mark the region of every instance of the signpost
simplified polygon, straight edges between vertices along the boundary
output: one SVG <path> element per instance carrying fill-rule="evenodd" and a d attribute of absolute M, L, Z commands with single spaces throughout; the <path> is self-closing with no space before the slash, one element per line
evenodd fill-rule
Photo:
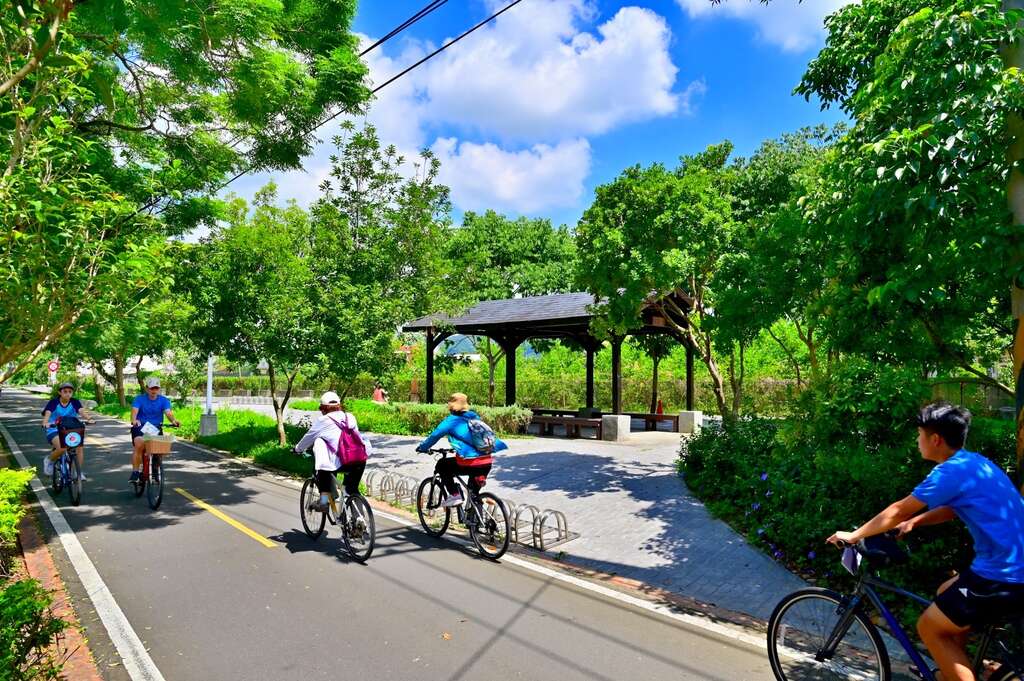
<path fill-rule="evenodd" d="M 49 385 L 56 385 L 57 376 L 57 372 L 60 366 L 59 362 L 56 358 L 52 360 L 47 363 L 47 368 L 49 372 Z"/>
<path fill-rule="evenodd" d="M 207 378 L 206 401 L 205 413 L 201 414 L 200 431 L 200 435 L 205 436 L 216 435 L 218 430 L 217 421 L 217 417 L 213 410 L 212 402 L 214 359 L 213 355 L 208 355 Z"/>

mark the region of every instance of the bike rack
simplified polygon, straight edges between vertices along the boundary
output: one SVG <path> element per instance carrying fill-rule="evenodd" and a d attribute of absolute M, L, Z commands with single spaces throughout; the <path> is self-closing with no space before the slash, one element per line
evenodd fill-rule
<path fill-rule="evenodd" d="M 544 551 L 579 537 L 579 533 L 571 532 L 565 513 L 552 509 L 541 509 L 533 504 L 519 504 L 507 499 L 501 499 L 508 511 L 510 523 L 510 541 Z M 379 470 L 369 471 L 364 478 L 369 495 L 381 501 L 398 505 L 405 504 L 415 506 L 416 502 L 415 496 L 420 480 L 403 474 Z"/>
<path fill-rule="evenodd" d="M 534 516 L 533 538 L 535 547 L 542 551 L 553 546 L 566 542 L 575 537 L 570 537 L 567 520 L 562 512 L 550 509 L 546 509 L 539 517 Z M 554 532 L 554 539 L 546 542 L 546 535 Z M 555 522 L 554 527 L 547 524 L 552 518 Z"/>

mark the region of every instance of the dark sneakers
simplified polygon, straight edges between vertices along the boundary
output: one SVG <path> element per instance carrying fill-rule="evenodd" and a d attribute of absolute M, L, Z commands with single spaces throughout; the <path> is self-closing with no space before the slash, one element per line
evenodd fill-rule
<path fill-rule="evenodd" d="M 134 483 L 139 481 L 141 477 L 141 475 L 140 471 L 134 470 L 133 471 L 130 478 L 130 482 Z"/>

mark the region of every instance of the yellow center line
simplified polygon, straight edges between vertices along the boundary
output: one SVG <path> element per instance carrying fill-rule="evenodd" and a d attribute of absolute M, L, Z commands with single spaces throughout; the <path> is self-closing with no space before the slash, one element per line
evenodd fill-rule
<path fill-rule="evenodd" d="M 208 511 L 216 517 L 252 538 L 266 547 L 271 548 L 276 547 L 277 544 L 258 533 L 209 504 L 197 498 L 182 488 L 174 488 L 174 491 L 188 499 L 201 508 Z"/>

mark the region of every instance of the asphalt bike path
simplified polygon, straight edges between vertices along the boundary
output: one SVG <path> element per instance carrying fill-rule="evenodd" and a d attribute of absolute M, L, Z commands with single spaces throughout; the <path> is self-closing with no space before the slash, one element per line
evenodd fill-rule
<path fill-rule="evenodd" d="M 86 433 L 86 473 L 81 506 L 72 507 L 66 491 L 55 500 L 98 572 L 165 679 L 276 681 L 323 678 L 413 679 L 516 678 L 566 681 L 572 679 L 771 679 L 763 649 L 674 620 L 504 560 L 499 565 L 476 557 L 470 549 L 429 536 L 377 513 L 377 547 L 366 566 L 346 559 L 336 527 L 313 543 L 300 527 L 298 489 L 245 466 L 179 443 L 165 460 L 166 478 L 163 506 L 155 512 L 131 493 L 128 426 L 102 417 Z M 0 398 L 0 419 L 39 474 L 47 447 L 38 420 L 43 399 L 7 389 Z M 101 668 L 111 679 L 126 677 L 120 668 Z"/>

